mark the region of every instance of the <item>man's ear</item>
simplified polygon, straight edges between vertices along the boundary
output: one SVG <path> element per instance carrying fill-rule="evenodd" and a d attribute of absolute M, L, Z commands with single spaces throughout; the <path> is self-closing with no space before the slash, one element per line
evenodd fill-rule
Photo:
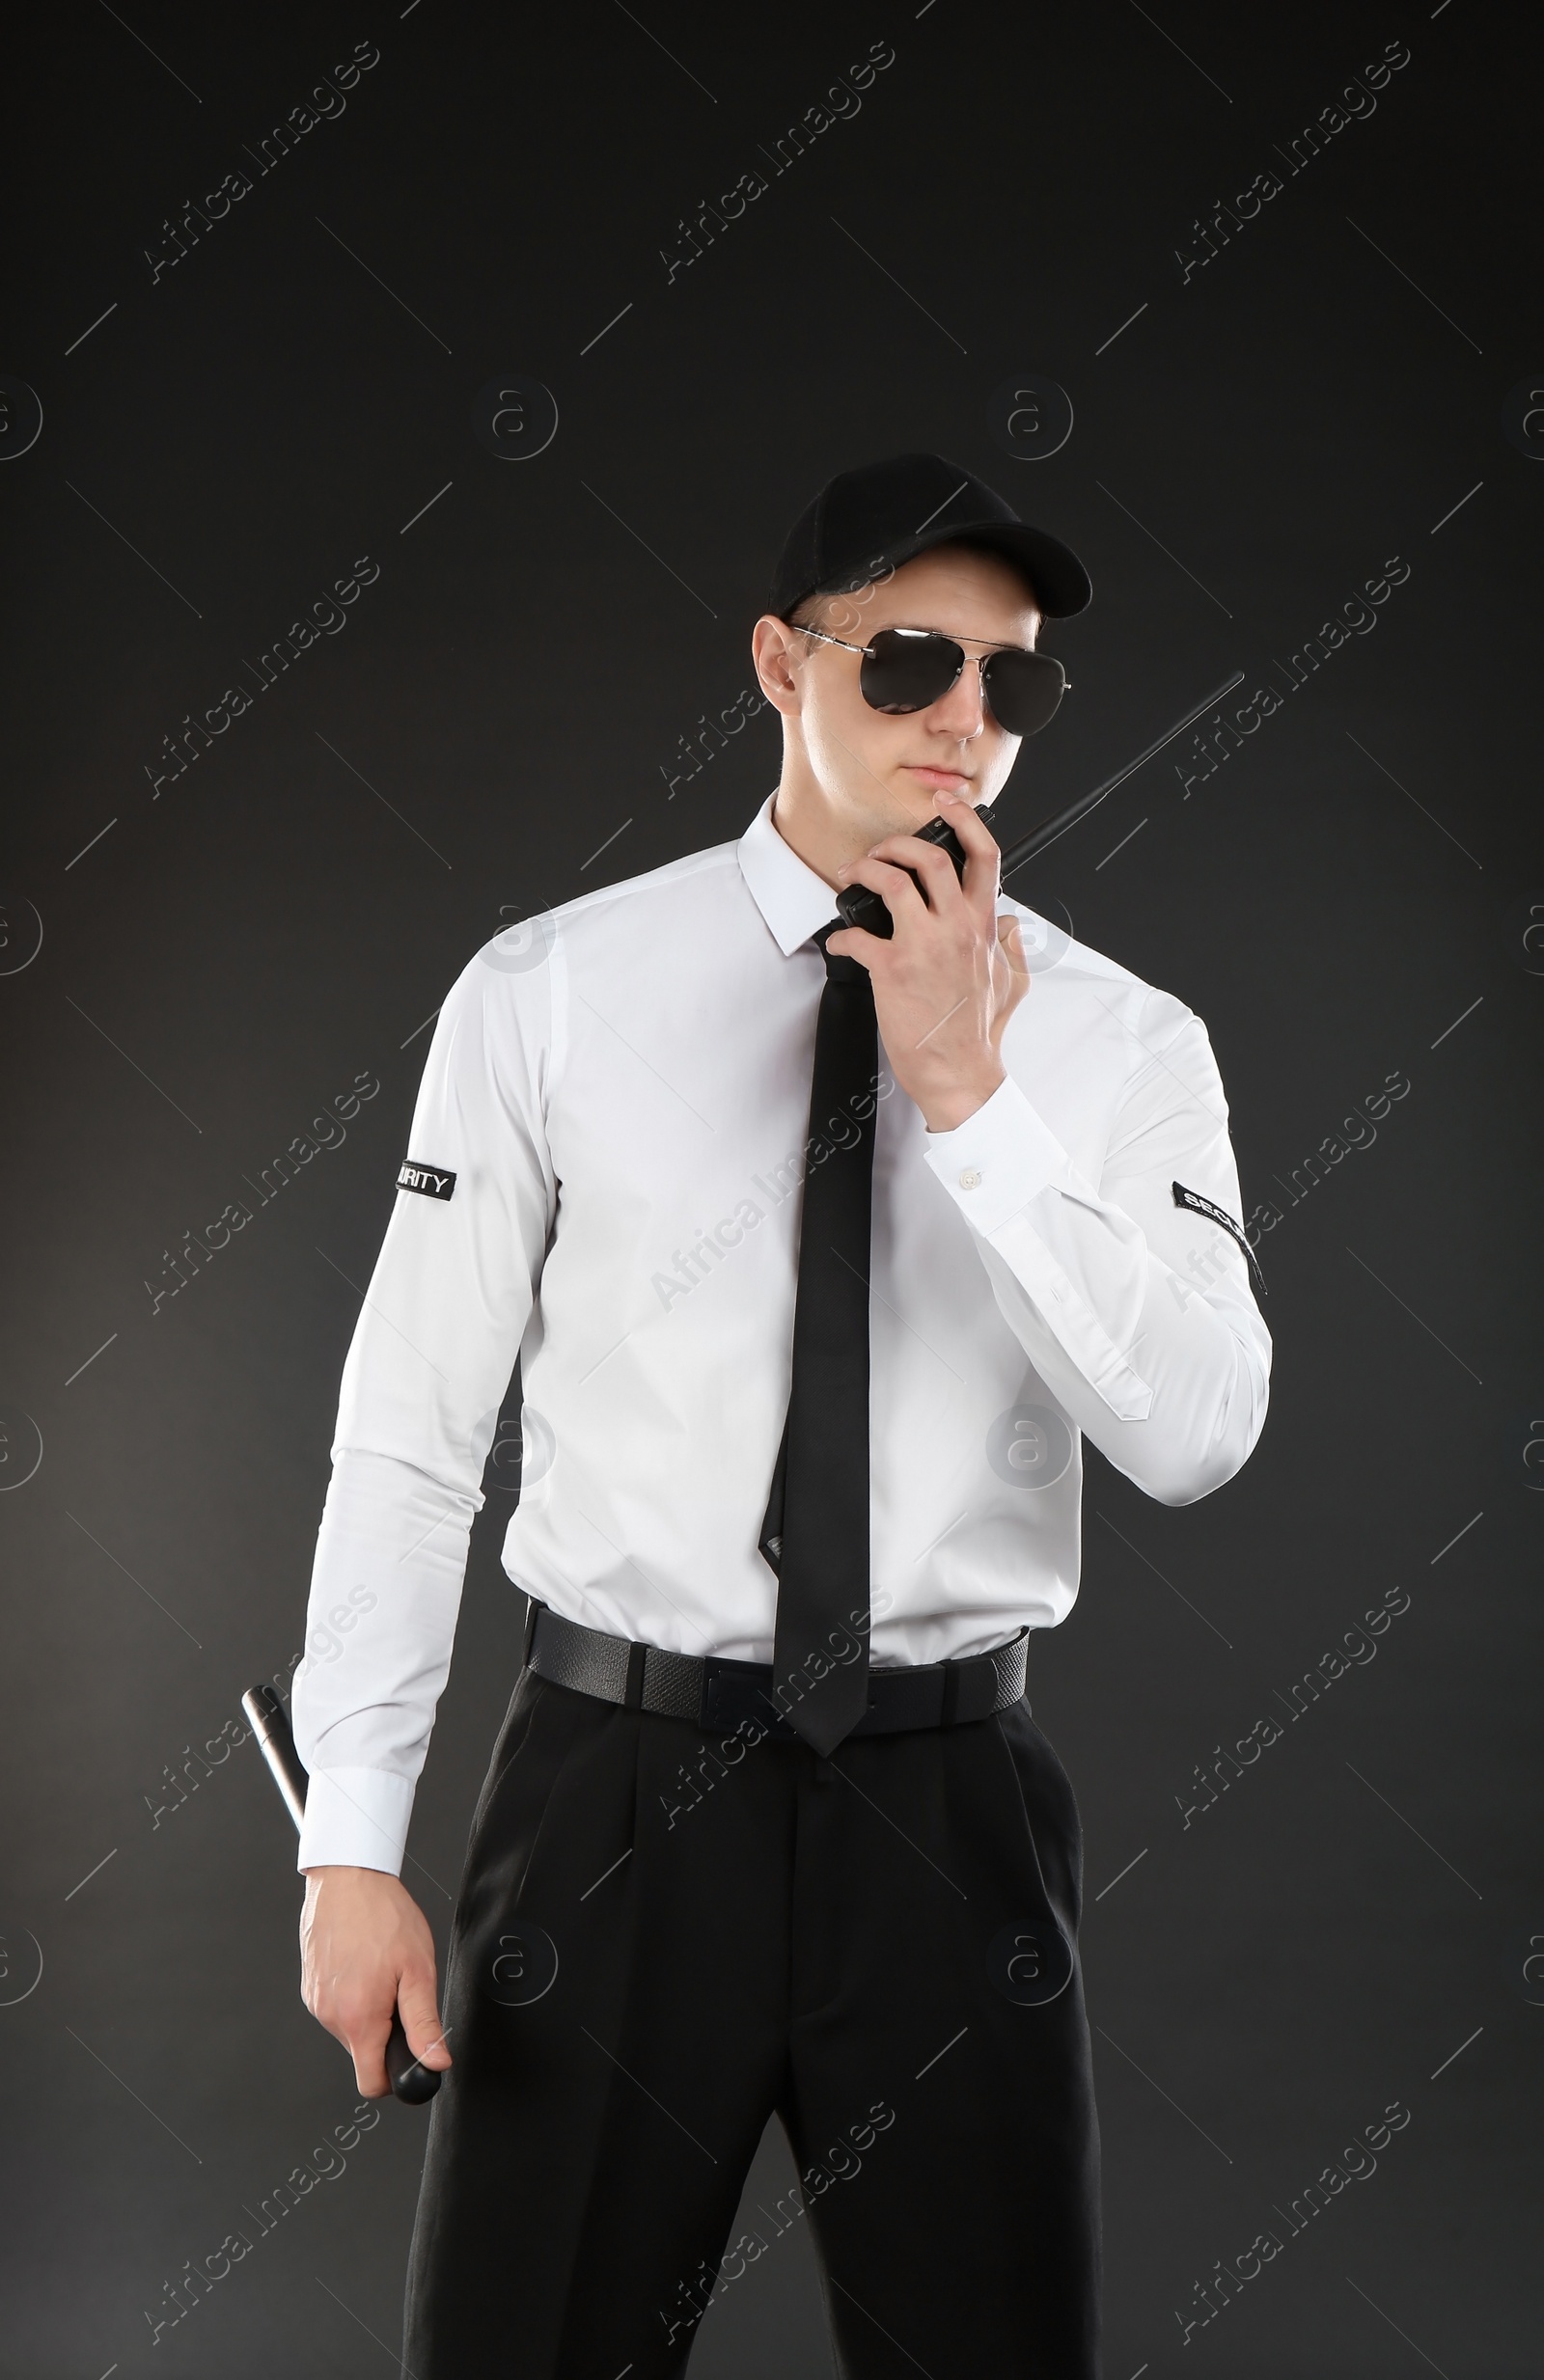
<path fill-rule="evenodd" d="M 802 642 L 795 630 L 770 613 L 758 619 L 752 636 L 752 655 L 759 685 L 768 701 L 784 715 L 796 715 L 803 706 L 795 667 Z"/>

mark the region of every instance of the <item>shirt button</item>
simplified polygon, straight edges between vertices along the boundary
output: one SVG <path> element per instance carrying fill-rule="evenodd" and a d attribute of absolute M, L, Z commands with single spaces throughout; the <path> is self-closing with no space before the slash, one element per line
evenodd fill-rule
<path fill-rule="evenodd" d="M 982 1178 L 980 1171 L 972 1166 L 961 1171 L 958 1178 L 960 1187 L 968 1190 L 973 1190 L 980 1185 Z"/>

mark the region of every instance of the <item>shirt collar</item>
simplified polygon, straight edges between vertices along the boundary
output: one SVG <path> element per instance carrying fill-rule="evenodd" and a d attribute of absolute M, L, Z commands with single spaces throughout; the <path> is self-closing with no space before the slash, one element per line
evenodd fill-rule
<path fill-rule="evenodd" d="M 838 917 L 836 891 L 791 849 L 772 821 L 776 789 L 767 797 L 736 847 L 741 873 L 768 927 L 786 957 Z"/>

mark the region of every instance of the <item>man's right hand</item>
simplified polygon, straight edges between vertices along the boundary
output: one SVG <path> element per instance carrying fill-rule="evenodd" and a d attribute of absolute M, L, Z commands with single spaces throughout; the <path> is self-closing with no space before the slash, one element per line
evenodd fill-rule
<path fill-rule="evenodd" d="M 310 2012 L 351 2052 L 359 2092 L 366 2097 L 383 2096 L 391 2090 L 383 2057 L 394 2012 L 400 2011 L 410 2049 L 427 2069 L 444 2070 L 454 2062 L 443 2040 L 437 2002 L 435 1953 L 427 1921 L 399 1879 L 381 1871 L 354 1867 L 323 1866 L 306 1870 L 307 1884 L 299 1929 L 302 1957 L 301 1996 Z"/>

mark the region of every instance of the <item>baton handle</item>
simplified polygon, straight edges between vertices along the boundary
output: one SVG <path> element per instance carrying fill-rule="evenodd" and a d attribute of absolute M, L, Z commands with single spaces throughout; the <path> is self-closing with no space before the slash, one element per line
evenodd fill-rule
<path fill-rule="evenodd" d="M 273 1686 L 265 1682 L 246 1690 L 240 1701 L 298 1833 L 304 1815 L 308 1777 L 297 1752 L 289 1717 Z M 410 2050 L 399 2010 L 395 2010 L 385 2051 L 385 2062 L 393 2094 L 406 2105 L 425 2104 L 440 2089 L 441 2071 L 424 2066 Z"/>

